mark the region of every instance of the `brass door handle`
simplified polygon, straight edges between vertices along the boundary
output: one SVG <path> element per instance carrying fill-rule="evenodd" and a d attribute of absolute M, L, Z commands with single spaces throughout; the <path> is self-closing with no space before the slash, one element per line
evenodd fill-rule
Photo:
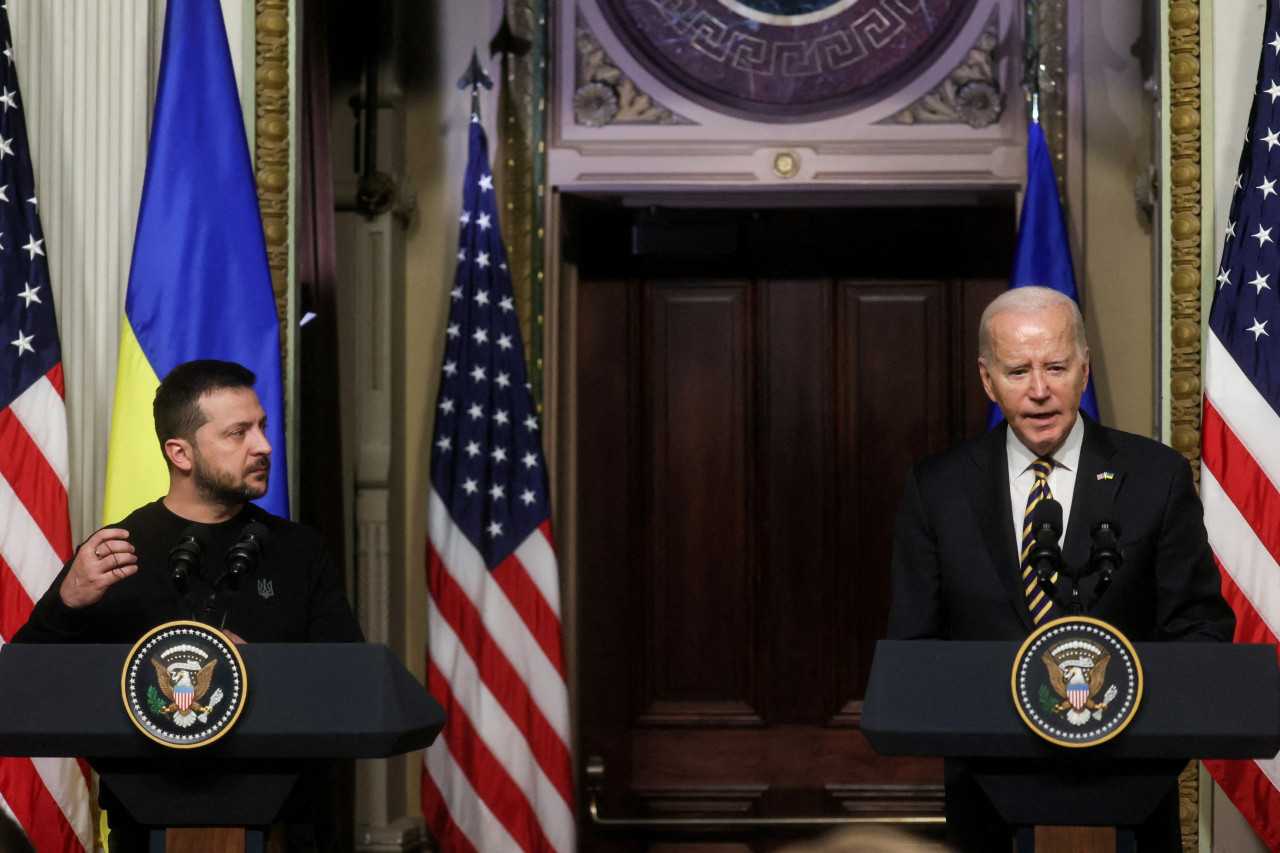
<path fill-rule="evenodd" d="M 597 754 L 588 758 L 585 770 L 588 799 L 588 811 L 593 825 L 606 829 L 646 830 L 654 832 L 676 830 L 695 832 L 760 829 L 818 829 L 865 824 L 912 825 L 943 825 L 946 819 L 941 816 L 918 816 L 778 817 L 756 818 L 611 818 L 600 815 L 598 799 L 603 783 L 605 770 L 603 758 Z"/>

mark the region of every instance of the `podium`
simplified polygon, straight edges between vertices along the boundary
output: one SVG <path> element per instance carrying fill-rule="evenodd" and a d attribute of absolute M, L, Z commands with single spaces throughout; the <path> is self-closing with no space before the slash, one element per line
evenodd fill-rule
<path fill-rule="evenodd" d="M 0 754 L 15 756 L 73 756 L 85 758 L 136 821 L 154 828 L 229 827 L 265 828 L 273 822 L 298 778 L 336 759 L 388 757 L 431 745 L 445 723 L 444 711 L 384 644 L 247 644 L 238 646 L 247 673 L 246 703 L 234 727 L 218 740 L 198 748 L 174 749 L 151 740 L 134 725 L 123 702 L 122 673 L 132 647 L 125 645 L 5 645 L 0 651 Z M 258 844 L 250 834 L 249 849 Z"/>
<path fill-rule="evenodd" d="M 1146 686 L 1131 724 L 1109 741 L 1085 748 L 1061 747 L 1039 737 L 1020 718 L 1012 696 L 1012 673 L 1019 642 L 885 641 L 878 643 L 860 725 L 878 755 L 962 757 L 1005 821 L 1017 827 L 1052 826 L 1126 827 L 1141 824 L 1168 790 L 1171 779 L 1192 759 L 1267 759 L 1280 751 L 1280 664 L 1275 646 L 1207 643 L 1134 643 Z"/>

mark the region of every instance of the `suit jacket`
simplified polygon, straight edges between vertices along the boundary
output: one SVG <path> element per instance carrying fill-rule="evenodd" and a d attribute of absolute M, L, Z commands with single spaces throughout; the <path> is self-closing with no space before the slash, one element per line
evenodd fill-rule
<path fill-rule="evenodd" d="M 1132 641 L 1195 640 L 1231 641 L 1236 618 L 1221 595 L 1221 579 L 1208 544 L 1201 506 L 1187 461 L 1177 452 L 1151 439 L 1102 427 L 1082 413 L 1085 428 L 1073 499 L 1062 550 L 1065 567 L 1086 566 L 1091 551 L 1091 529 L 1102 520 L 1118 524 L 1123 561 L 1111 585 L 1086 614 L 1114 625 Z M 1007 474 L 1006 423 L 983 435 L 927 457 L 909 472 L 895 529 L 892 568 L 893 599 L 887 636 L 894 639 L 933 638 L 968 640 L 1024 639 L 1034 627 L 1021 585 Z M 1096 574 L 1080 581 L 1081 598 L 1088 603 L 1099 579 Z M 1058 584 L 1060 594 L 1071 587 L 1065 573 Z"/>

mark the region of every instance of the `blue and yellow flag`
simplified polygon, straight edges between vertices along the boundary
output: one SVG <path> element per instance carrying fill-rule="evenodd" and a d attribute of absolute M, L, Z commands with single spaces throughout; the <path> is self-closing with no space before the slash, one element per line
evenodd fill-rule
<path fill-rule="evenodd" d="M 1028 128 L 1028 178 L 1017 235 L 1014 262 L 1009 284 L 1009 289 L 1033 285 L 1047 287 L 1063 293 L 1079 304 L 1079 299 L 1072 260 L 1070 243 L 1051 157 L 1041 124 L 1032 121 Z M 1080 408 L 1095 420 L 1100 421 L 1091 372 L 1081 399 Z M 1004 418 L 997 404 L 991 403 L 987 427 L 995 427 Z"/>
<path fill-rule="evenodd" d="M 226 32 L 218 0 L 180 0 L 168 3 L 157 97 L 128 286 L 111 431 L 104 515 L 107 523 L 118 521 L 135 508 L 167 492 L 168 473 L 153 425 L 152 404 L 159 382 L 176 364 L 199 357 L 240 362 L 257 374 L 256 390 L 268 417 L 268 437 L 273 447 L 270 489 L 259 503 L 270 512 L 288 516 L 288 506 L 279 328 L 251 162 Z"/>

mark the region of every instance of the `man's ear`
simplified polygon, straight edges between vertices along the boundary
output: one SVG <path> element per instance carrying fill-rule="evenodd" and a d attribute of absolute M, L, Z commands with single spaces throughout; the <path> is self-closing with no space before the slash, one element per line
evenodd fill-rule
<path fill-rule="evenodd" d="M 164 452 L 171 466 L 177 469 L 188 472 L 194 468 L 194 460 L 191 445 L 187 440 L 179 438 L 170 438 L 164 442 Z"/>
<path fill-rule="evenodd" d="M 991 402 L 997 402 L 993 389 L 992 381 L 988 367 L 984 359 L 979 357 L 978 361 L 980 376 L 984 389 Z"/>

